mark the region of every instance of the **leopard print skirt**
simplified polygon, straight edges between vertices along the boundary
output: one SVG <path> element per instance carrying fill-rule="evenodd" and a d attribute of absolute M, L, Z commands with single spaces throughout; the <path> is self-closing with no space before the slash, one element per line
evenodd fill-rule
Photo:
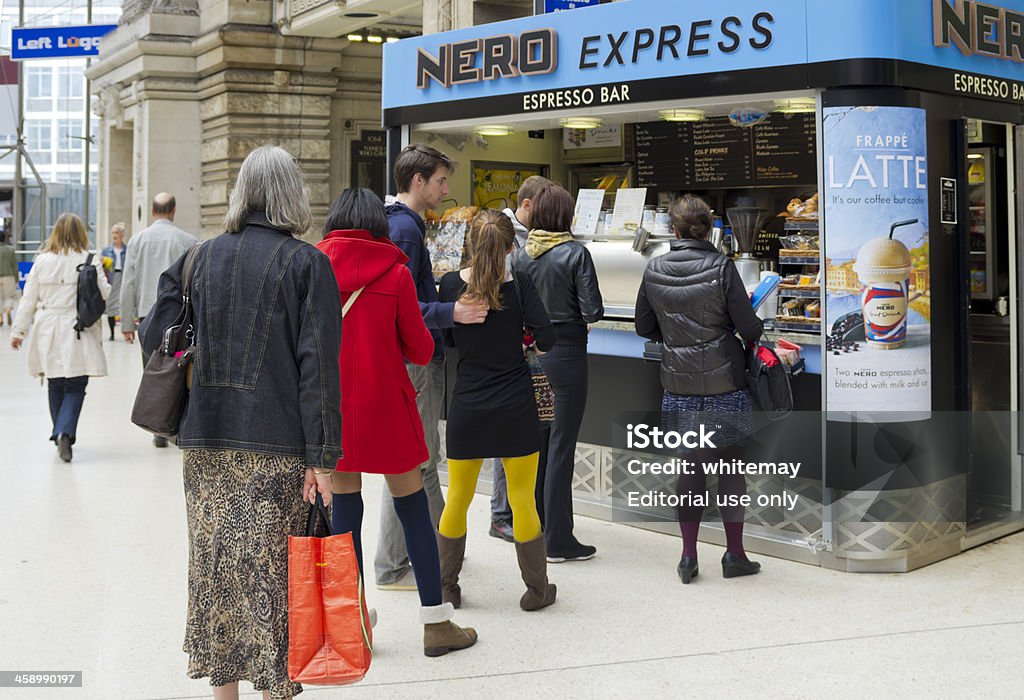
<path fill-rule="evenodd" d="M 184 650 L 189 656 L 188 676 L 192 678 L 209 678 L 211 686 L 219 686 L 242 680 L 251 682 L 257 690 L 267 690 L 273 700 L 284 700 L 303 691 L 300 685 L 287 679 L 288 621 L 288 563 L 287 535 L 304 535 L 308 510 L 300 498 L 304 477 L 303 460 L 297 458 L 224 450 L 188 449 L 182 451 L 189 540 L 188 607 Z"/>

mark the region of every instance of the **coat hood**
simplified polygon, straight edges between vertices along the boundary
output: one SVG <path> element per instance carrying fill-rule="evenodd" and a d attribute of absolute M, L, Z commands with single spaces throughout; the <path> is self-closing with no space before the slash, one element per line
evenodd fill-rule
<path fill-rule="evenodd" d="M 374 238 L 367 230 L 340 230 L 331 232 L 316 246 L 330 258 L 340 292 L 352 292 L 377 280 L 397 264 L 406 264 L 408 258 L 391 240 Z"/>
<path fill-rule="evenodd" d="M 406 205 L 397 201 L 385 206 L 385 211 L 387 216 L 393 227 L 395 225 L 393 221 L 394 217 L 402 215 L 408 218 L 413 225 L 420 231 L 421 235 L 425 235 L 425 222 L 421 216 Z"/>
<path fill-rule="evenodd" d="M 535 229 L 530 231 L 525 247 L 527 253 L 531 258 L 536 259 L 540 257 L 553 248 L 564 243 L 571 242 L 573 239 L 570 233 L 562 232 L 550 232 L 539 229 Z"/>

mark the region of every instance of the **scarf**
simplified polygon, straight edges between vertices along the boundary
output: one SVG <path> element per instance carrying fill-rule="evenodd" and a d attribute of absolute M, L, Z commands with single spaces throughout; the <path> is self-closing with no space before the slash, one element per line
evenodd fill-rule
<path fill-rule="evenodd" d="M 527 253 L 531 258 L 536 259 L 555 247 L 559 245 L 573 240 L 572 235 L 566 232 L 558 233 L 554 233 L 539 229 L 535 229 L 530 231 L 525 248 Z"/>

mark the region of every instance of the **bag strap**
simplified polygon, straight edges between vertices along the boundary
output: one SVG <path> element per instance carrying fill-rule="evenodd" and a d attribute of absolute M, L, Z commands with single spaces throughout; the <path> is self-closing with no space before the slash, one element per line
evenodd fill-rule
<path fill-rule="evenodd" d="M 182 292 L 183 296 L 186 300 L 190 300 L 190 293 L 195 263 L 199 250 L 204 244 L 200 243 L 193 246 L 187 253 L 183 264 L 182 279 Z"/>
<path fill-rule="evenodd" d="M 320 493 L 316 492 L 315 504 L 311 506 L 307 523 L 306 537 L 316 537 L 316 525 L 318 518 L 323 524 L 328 537 L 332 535 L 331 522 L 328 516 L 325 504 Z"/>
<path fill-rule="evenodd" d="M 364 286 L 354 291 L 345 303 L 342 309 L 342 318 L 344 318 L 347 314 L 359 296 L 365 288 L 365 284 Z"/>

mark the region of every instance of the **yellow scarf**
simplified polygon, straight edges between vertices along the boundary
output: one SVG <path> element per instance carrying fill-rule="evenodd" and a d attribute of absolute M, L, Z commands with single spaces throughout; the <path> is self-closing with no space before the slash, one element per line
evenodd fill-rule
<path fill-rule="evenodd" d="M 531 258 L 536 259 L 540 257 L 545 253 L 559 245 L 573 240 L 572 235 L 566 232 L 558 233 L 549 232 L 544 230 L 535 229 L 530 231 L 528 237 L 525 247 L 527 253 Z"/>

